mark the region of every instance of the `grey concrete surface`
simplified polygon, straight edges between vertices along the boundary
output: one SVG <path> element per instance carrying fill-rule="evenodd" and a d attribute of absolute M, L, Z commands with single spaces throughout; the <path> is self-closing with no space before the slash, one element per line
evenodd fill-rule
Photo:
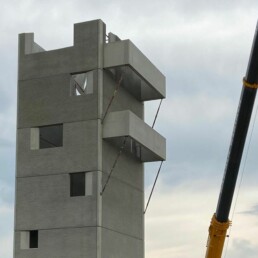
<path fill-rule="evenodd" d="M 74 46 L 61 49 L 47 51 L 25 55 L 25 51 L 31 43 L 33 36 L 28 36 L 21 34 L 19 39 L 19 80 L 25 80 L 45 77 L 65 73 L 75 73 L 97 69 L 100 65 L 99 50 L 104 45 L 105 31 L 105 24 L 100 20 L 94 20 L 96 21 L 87 22 L 80 24 L 75 24 L 74 35 L 75 43 L 74 41 Z"/>
<path fill-rule="evenodd" d="M 39 232 L 39 247 L 35 249 L 31 249 L 23 250 L 20 249 L 20 241 L 21 231 L 15 231 L 15 238 L 16 239 L 15 246 L 15 257 L 24 258 L 86 258 L 96 258 L 97 250 L 96 235 L 97 227 L 84 227 L 82 228 L 69 228 L 63 229 L 41 230 Z"/>
<path fill-rule="evenodd" d="M 98 103 L 98 70 L 94 70 L 94 78 L 93 93 L 91 94 L 76 96 L 71 96 L 71 88 L 70 84 L 71 76 L 69 73 L 36 79 L 20 81 L 19 86 L 18 121 L 18 128 L 22 128 L 52 124 L 86 120 L 94 119 L 98 119 L 98 111 L 97 107 Z"/>
<path fill-rule="evenodd" d="M 32 150 L 30 148 L 31 128 L 18 129 L 17 140 L 17 177 L 23 177 L 39 175 L 45 175 L 85 171 L 94 171 L 98 170 L 98 164 L 96 158 L 98 154 L 98 147 L 97 120 L 85 120 L 87 121 L 76 122 L 63 124 L 63 147 L 59 147 L 46 149 Z"/>
<path fill-rule="evenodd" d="M 17 181 L 17 191 L 20 195 L 17 195 L 16 216 L 16 230 L 33 229 L 47 229 L 79 227 L 90 226 L 97 226 L 96 217 L 96 202 L 97 190 L 96 186 L 97 182 L 97 172 L 93 172 L 93 179 L 92 184 L 93 190 L 93 194 L 89 196 L 70 197 L 70 179 L 69 174 L 64 174 L 45 176 L 38 176 L 18 178 Z"/>
<path fill-rule="evenodd" d="M 103 239 L 105 239 L 106 240 L 102 242 L 102 246 L 101 246 L 103 254 L 103 258 L 120 258 L 124 257 L 133 258 L 143 258 L 144 256 L 144 244 L 143 240 L 131 237 L 124 234 L 120 234 L 120 233 L 105 229 L 103 229 L 102 232 Z"/>
<path fill-rule="evenodd" d="M 118 180 L 111 178 L 109 187 L 106 190 L 103 196 L 102 213 L 102 226 L 105 228 L 111 229 L 122 234 L 123 234 L 143 240 L 143 236 L 144 234 L 142 224 L 143 226 L 143 208 L 144 192 L 134 188 L 132 186 Z"/>
<path fill-rule="evenodd" d="M 143 178 L 143 172 L 144 166 L 142 162 L 137 159 L 132 155 L 130 155 L 127 153 L 122 153 L 116 166 L 112 174 L 112 177 L 125 183 L 130 185 L 135 188 L 141 191 L 143 191 L 143 183 L 144 185 Z M 103 141 L 103 152 L 105 156 L 105 159 L 103 159 L 103 173 L 109 174 L 108 173 L 110 172 L 118 153 L 119 149 L 111 143 L 107 142 L 108 141 Z"/>
<path fill-rule="evenodd" d="M 24 54 L 26 55 L 35 53 L 44 52 L 45 50 L 40 46 L 36 43 L 34 41 L 34 34 L 32 33 L 23 33 L 25 34 L 20 34 L 19 38 L 20 44 L 19 51 L 19 55 L 23 55 Z"/>
<path fill-rule="evenodd" d="M 104 70 L 103 77 L 103 112 L 105 112 L 116 89 L 117 87 L 118 89 L 114 99 L 108 111 L 111 112 L 115 111 L 130 110 L 143 120 L 144 116 L 144 103 L 138 100 L 131 94 L 126 90 L 124 88 L 122 83 L 118 88 L 118 86 L 119 80 L 121 79 L 119 75 L 118 78 L 114 78 L 114 76 L 112 76 L 111 72 Z"/>

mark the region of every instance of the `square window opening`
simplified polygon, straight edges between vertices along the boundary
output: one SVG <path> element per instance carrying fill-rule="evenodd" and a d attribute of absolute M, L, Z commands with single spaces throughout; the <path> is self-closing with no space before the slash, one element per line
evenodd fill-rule
<path fill-rule="evenodd" d="M 93 71 L 90 71 L 88 72 L 76 74 L 71 75 L 70 85 L 71 95 L 72 96 L 77 96 L 91 94 L 93 93 Z"/>
<path fill-rule="evenodd" d="M 63 125 L 61 124 L 57 125 L 45 126 L 39 127 L 39 149 L 50 148 L 58 147 L 62 147 L 63 145 Z"/>

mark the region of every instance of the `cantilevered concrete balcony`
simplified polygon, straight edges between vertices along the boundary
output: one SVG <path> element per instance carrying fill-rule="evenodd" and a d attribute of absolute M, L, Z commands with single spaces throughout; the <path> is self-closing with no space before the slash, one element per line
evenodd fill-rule
<path fill-rule="evenodd" d="M 160 161 L 165 160 L 166 156 L 166 142 L 165 138 L 158 133 L 145 123 L 142 120 L 129 110 L 124 111 L 112 112 L 108 114 L 106 118 L 104 123 L 103 134 L 103 138 L 111 142 L 119 147 L 125 146 L 125 151 L 130 152 L 144 162 L 156 161 Z"/>
<path fill-rule="evenodd" d="M 166 93 L 165 90 L 165 77 L 149 60 L 130 40 L 124 40 L 112 42 L 105 44 L 104 51 L 104 68 L 109 70 L 118 77 L 122 77 L 122 86 L 135 96 L 138 100 L 143 101 L 159 99 L 165 98 Z"/>

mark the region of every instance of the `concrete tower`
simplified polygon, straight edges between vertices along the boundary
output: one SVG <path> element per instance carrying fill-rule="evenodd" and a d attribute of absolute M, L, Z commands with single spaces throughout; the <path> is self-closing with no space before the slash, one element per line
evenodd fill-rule
<path fill-rule="evenodd" d="M 130 40 L 121 40 L 110 32 L 106 41 L 105 24 L 100 20 L 95 20 L 74 25 L 74 45 L 66 48 L 47 51 L 34 42 L 34 33 L 20 34 L 19 41 L 18 106 L 16 193 L 15 237 L 14 258 L 144 258 L 144 173 L 143 162 L 160 161 L 165 159 L 165 139 L 143 121 L 144 115 L 144 101 L 165 98 L 165 77 L 135 46 Z"/>

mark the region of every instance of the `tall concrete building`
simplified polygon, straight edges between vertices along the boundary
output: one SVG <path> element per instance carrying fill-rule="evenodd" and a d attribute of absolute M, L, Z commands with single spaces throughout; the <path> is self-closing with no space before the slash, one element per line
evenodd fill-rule
<path fill-rule="evenodd" d="M 165 159 L 165 138 L 144 122 L 144 101 L 165 98 L 165 77 L 138 49 L 130 40 L 121 40 L 111 32 L 106 37 L 105 24 L 100 20 L 74 24 L 74 45 L 66 48 L 46 51 L 34 41 L 34 33 L 19 34 L 18 108 L 17 137 L 16 204 L 15 211 L 15 237 L 14 258 L 144 258 L 144 162 L 161 161 Z"/>

